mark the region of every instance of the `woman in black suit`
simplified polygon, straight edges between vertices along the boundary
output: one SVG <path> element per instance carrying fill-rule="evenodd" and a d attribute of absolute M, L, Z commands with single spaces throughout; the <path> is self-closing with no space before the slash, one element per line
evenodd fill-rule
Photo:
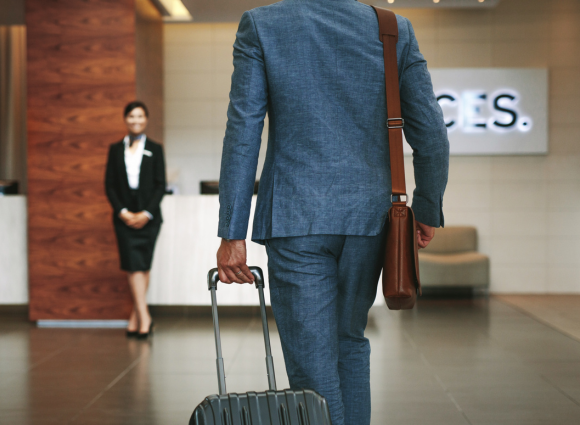
<path fill-rule="evenodd" d="M 109 150 L 105 181 L 106 193 L 113 209 L 113 221 L 119 249 L 121 269 L 128 272 L 128 279 L 134 302 L 134 307 L 129 320 L 127 335 L 145 338 L 151 333 L 153 324 L 146 301 L 146 294 L 149 283 L 149 277 L 154 248 L 162 221 L 160 206 L 166 187 L 164 156 L 162 146 L 146 137 L 144 133 L 148 119 L 148 110 L 144 103 L 137 101 L 128 104 L 125 109 L 124 116 L 129 134 L 122 140 L 111 145 Z"/>

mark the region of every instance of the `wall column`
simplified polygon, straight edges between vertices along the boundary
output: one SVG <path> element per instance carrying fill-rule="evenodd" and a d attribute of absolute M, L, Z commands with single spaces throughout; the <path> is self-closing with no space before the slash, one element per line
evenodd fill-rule
<path fill-rule="evenodd" d="M 129 316 L 131 301 L 125 274 L 120 271 L 116 242 L 112 225 L 111 210 L 104 193 L 104 173 L 108 145 L 121 139 L 125 133 L 122 112 L 123 105 L 136 98 L 135 43 L 135 0 L 26 0 L 28 96 L 28 211 L 30 319 L 123 319 Z"/>

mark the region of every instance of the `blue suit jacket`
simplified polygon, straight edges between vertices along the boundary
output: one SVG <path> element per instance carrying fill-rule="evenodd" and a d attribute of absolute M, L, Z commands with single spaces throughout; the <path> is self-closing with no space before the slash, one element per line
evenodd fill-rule
<path fill-rule="evenodd" d="M 377 16 L 371 7 L 353 0 L 285 0 L 245 12 L 241 19 L 234 47 L 234 67 L 220 175 L 220 215 L 218 237 L 245 240 L 265 114 L 270 118 L 267 153 L 260 183 L 252 239 L 261 243 L 266 239 L 314 234 L 375 235 L 382 230 L 391 202 L 391 183 L 387 129 L 383 50 L 379 37 Z M 441 109 L 436 101 L 426 63 L 420 51 L 410 21 L 397 15 L 399 30 L 397 52 L 402 110 L 405 136 L 414 151 L 413 159 L 416 185 L 412 206 L 418 221 L 436 227 L 443 225 L 442 200 L 448 174 L 449 144 Z"/>

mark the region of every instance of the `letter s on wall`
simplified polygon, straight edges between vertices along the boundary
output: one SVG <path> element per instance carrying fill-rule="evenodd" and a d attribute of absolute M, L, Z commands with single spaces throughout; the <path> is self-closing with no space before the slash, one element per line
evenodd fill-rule
<path fill-rule="evenodd" d="M 507 108 L 500 105 L 500 101 L 503 99 L 508 99 L 512 102 L 517 103 L 516 96 L 510 94 L 504 93 L 496 96 L 493 101 L 493 108 L 496 110 L 511 116 L 511 121 L 504 123 L 494 119 L 493 125 L 503 128 L 508 128 L 514 126 L 517 122 L 518 116 L 516 110 Z"/>

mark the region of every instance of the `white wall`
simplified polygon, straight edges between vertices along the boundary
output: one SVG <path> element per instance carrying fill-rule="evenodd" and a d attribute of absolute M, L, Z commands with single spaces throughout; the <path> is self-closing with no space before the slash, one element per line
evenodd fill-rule
<path fill-rule="evenodd" d="M 234 42 L 237 24 L 166 24 L 164 36 L 165 72 L 165 144 L 169 181 L 177 180 L 177 186 L 180 193 L 190 195 L 199 194 L 199 181 L 204 180 L 219 180 L 222 144 L 225 133 L 231 76 L 233 71 L 232 58 L 232 46 Z M 263 143 L 262 155 L 265 153 L 266 143 Z M 260 161 L 260 173 L 263 161 Z"/>
<path fill-rule="evenodd" d="M 577 242 L 580 230 L 580 73 L 580 2 L 572 0 L 502 0 L 498 8 L 484 11 L 448 10 L 409 10 L 400 12 L 413 23 L 423 52 L 430 67 L 545 67 L 549 69 L 549 156 L 452 157 L 448 188 L 443 202 L 447 224 L 474 224 L 479 228 L 481 250 L 491 257 L 492 292 L 580 292 L 580 246 Z"/>
<path fill-rule="evenodd" d="M 550 75 L 549 106 L 549 156 L 452 157 L 448 188 L 443 201 L 447 225 L 469 224 L 477 226 L 480 236 L 480 250 L 491 257 L 492 292 L 580 292 L 580 132 L 580 2 L 576 0 L 502 0 L 498 8 L 487 10 L 396 10 L 413 23 L 422 50 L 430 67 L 547 67 Z M 224 134 L 232 63 L 232 50 L 237 24 L 185 24 L 165 26 L 166 146 L 169 170 L 179 171 L 181 193 L 198 193 L 199 179 L 218 179 L 222 138 Z M 407 158 L 408 183 L 412 190 L 412 166 Z"/>

